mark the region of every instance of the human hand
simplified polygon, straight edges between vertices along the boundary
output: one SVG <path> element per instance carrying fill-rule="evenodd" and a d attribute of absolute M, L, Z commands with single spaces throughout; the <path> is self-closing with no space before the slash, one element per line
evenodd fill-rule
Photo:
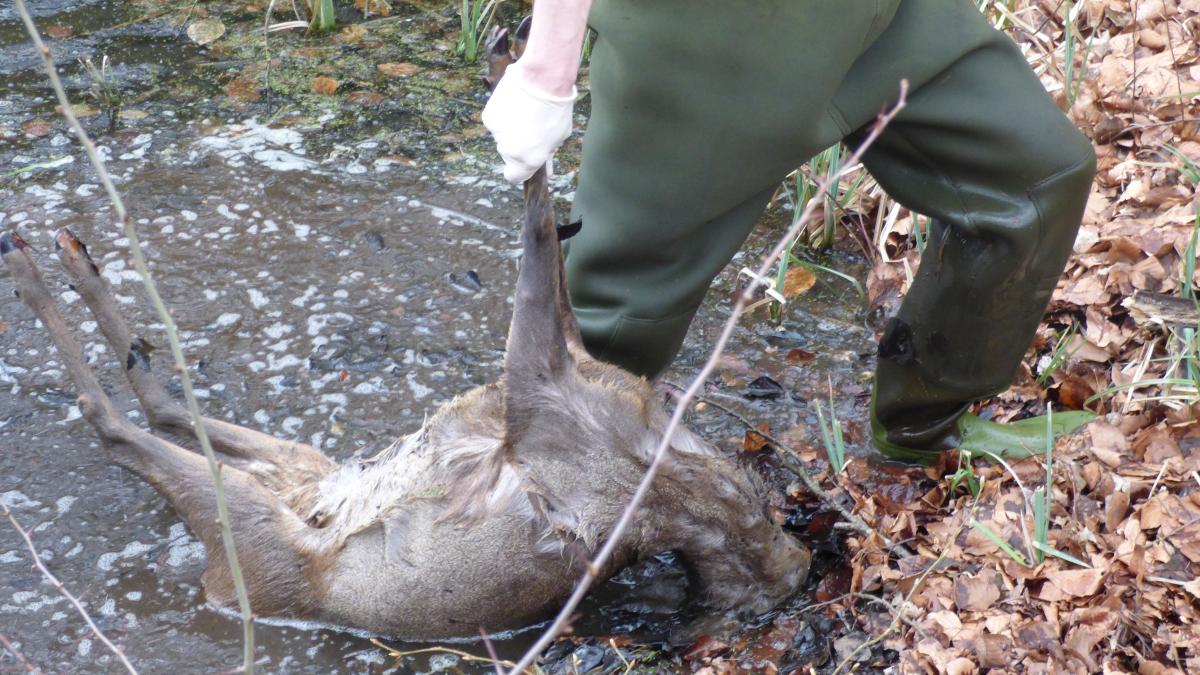
<path fill-rule="evenodd" d="M 527 74 L 521 61 L 509 66 L 493 92 L 482 114 L 482 122 L 492 134 L 499 152 L 505 163 L 503 174 L 508 181 L 520 184 L 549 162 L 555 151 L 571 133 L 573 104 L 577 94 L 573 87 L 568 96 L 554 96 L 541 89 Z"/>

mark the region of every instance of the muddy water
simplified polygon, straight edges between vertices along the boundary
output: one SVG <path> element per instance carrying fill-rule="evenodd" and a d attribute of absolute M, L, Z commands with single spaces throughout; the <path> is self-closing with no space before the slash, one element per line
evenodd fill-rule
<path fill-rule="evenodd" d="M 351 175 L 279 168 L 307 166 L 293 135 L 249 127 L 223 127 L 176 153 L 177 161 L 156 158 L 155 140 L 130 139 L 125 156 L 145 151 L 125 173 L 124 188 L 166 300 L 176 314 L 207 413 L 287 438 L 303 439 L 340 458 L 374 453 L 454 394 L 498 377 L 516 264 L 518 193 L 485 177 L 432 180 L 396 171 Z M 184 662 L 212 672 L 238 663 L 239 625 L 205 606 L 198 581 L 203 565 L 203 549 L 156 493 L 135 477 L 109 464 L 75 406 L 61 366 L 26 308 L 6 290 L 0 303 L 0 320 L 5 324 L 0 361 L 0 497 L 33 532 L 45 560 L 92 608 L 102 625 L 146 672 L 160 672 Z M 107 347 L 50 254 L 54 229 L 67 225 L 87 242 L 127 313 L 152 345 L 164 345 L 98 190 L 86 177 L 68 172 L 53 182 L 25 184 L 6 201 L 1 225 L 17 229 L 38 249 L 48 283 L 81 333 L 85 351 L 132 418 L 139 420 Z M 107 659 L 63 601 L 33 573 L 13 531 L 0 527 L 0 632 L 18 642 L 27 659 L 51 670 L 87 670 Z M 767 373 L 799 397 L 821 390 L 814 369 L 785 366 L 778 350 L 801 345 L 833 364 L 853 357 L 844 347 L 855 324 L 809 316 L 789 320 L 796 332 L 781 332 L 764 323 L 738 332 L 724 390 L 740 398 L 746 381 Z M 368 641 L 334 631 L 262 626 L 257 637 L 264 668 L 319 673 L 346 666 L 363 671 L 384 668 L 383 653 Z M 707 306 L 672 377 L 679 380 L 695 369 L 726 305 L 718 292 Z M 770 402 L 745 402 L 743 408 L 780 429 L 808 423 L 809 408 L 787 395 Z M 693 425 L 716 440 L 742 434 L 721 417 L 698 415 Z M 634 601 L 615 592 L 614 605 Z M 518 653 L 520 640 L 501 647 Z M 0 272 L 0 290 L 12 287 Z"/>
<path fill-rule="evenodd" d="M 153 119 L 99 138 L 133 213 L 164 297 L 176 315 L 206 413 L 287 438 L 303 439 L 339 458 L 374 453 L 455 394 L 498 377 L 516 270 L 520 193 L 498 181 L 490 155 L 448 171 L 432 158 L 419 171 L 383 160 L 375 140 L 318 152 L 312 132 L 268 128 L 236 116 L 186 121 L 165 105 L 152 110 Z M 157 494 L 137 478 L 110 464 L 79 414 L 59 361 L 28 310 L 12 295 L 7 270 L 0 270 L 0 499 L 33 534 L 41 556 L 144 672 L 219 672 L 240 664 L 240 626 L 206 604 L 199 583 L 204 550 Z M 837 278 L 821 276 L 815 289 L 789 307 L 781 325 L 757 315 L 737 331 L 711 392 L 776 431 L 819 446 L 812 400 L 836 388 L 841 418 L 861 428 L 863 384 L 872 344 L 853 293 Z M 0 187 L 0 228 L 18 230 L 37 250 L 45 276 L 115 400 L 134 419 L 142 422 L 107 347 L 52 257 L 52 233 L 68 225 L 87 243 L 138 333 L 160 349 L 152 355 L 162 375 L 166 347 L 127 259 L 127 244 L 108 218 L 107 204 L 82 156 L 65 136 L 52 135 L 0 146 L 4 172 L 47 159 L 61 164 L 11 176 Z M 53 589 L 34 571 L 16 533 L 0 525 L 0 631 L 29 661 L 49 672 L 116 672 L 117 666 Z M 679 628 L 683 583 L 679 570 L 661 562 L 605 587 L 585 610 L 584 631 L 634 633 L 660 641 Z M 327 628 L 263 624 L 257 628 L 258 660 L 266 672 L 382 672 L 398 666 L 366 638 Z M 719 279 L 668 378 L 681 383 L 699 367 L 724 318 L 737 269 L 753 262 L 777 230 L 762 227 Z M 13 127 L 50 106 L 29 68 L 0 60 L 15 87 L 5 94 L 0 123 Z M 744 429 L 711 408 L 692 415 L 691 426 L 711 440 L 736 448 Z M 398 670 L 426 672 L 462 666 L 453 656 L 405 658 Z M 8 9 L 0 9 L 0 54 L 19 52 Z M 150 48 L 160 29 L 139 28 L 105 38 Z M 126 72 L 161 78 L 164 66 L 144 59 Z M 519 655 L 529 635 L 497 642 L 501 655 Z M 44 20 L 69 18 L 65 4 L 42 3 Z M 751 382 L 764 375 L 782 386 L 766 399 Z M 784 355 L 797 348 L 816 354 L 815 360 L 793 364 Z M 569 174 L 554 186 L 566 201 L 574 188 Z M 95 49 L 94 36 L 75 38 L 80 53 Z M 14 665 L 12 656 L 0 650 L 0 669 Z M 98 5 L 114 21 L 123 11 Z"/>

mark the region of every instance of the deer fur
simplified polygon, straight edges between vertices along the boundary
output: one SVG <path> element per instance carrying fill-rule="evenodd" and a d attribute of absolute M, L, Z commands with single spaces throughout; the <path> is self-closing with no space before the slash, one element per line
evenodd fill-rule
<path fill-rule="evenodd" d="M 423 426 L 370 459 L 336 463 L 314 448 L 212 419 L 202 421 L 220 458 L 237 549 L 255 615 L 319 621 L 408 639 L 438 639 L 520 628 L 543 619 L 560 605 L 621 514 L 661 438 L 669 417 L 646 379 L 591 358 L 583 348 L 565 290 L 562 263 L 545 173 L 541 171 L 527 183 L 523 249 L 502 381 L 471 390 L 441 407 Z M 685 429 L 672 436 L 668 458 L 635 522 L 600 577 L 607 578 L 629 563 L 673 549 L 690 572 L 696 599 L 715 610 L 767 611 L 794 591 L 807 574 L 810 553 L 766 517 L 762 487 L 752 474 Z M 203 581 L 210 602 L 235 607 L 234 589 L 221 542 L 211 475 L 203 457 L 138 427 L 114 408 L 57 310 L 24 240 L 11 232 L 0 237 L 0 250 L 22 299 L 45 326 L 80 395 L 80 407 L 115 462 L 153 484 L 204 544 L 209 558 Z M 192 419 L 151 375 L 143 341 L 134 338 L 84 245 L 65 228 L 55 236 L 59 258 L 119 359 L 152 428 L 193 439 Z"/>

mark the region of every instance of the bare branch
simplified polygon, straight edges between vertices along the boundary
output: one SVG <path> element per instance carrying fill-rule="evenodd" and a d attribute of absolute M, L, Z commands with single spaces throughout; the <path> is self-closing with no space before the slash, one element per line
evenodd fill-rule
<path fill-rule="evenodd" d="M 206 431 L 181 346 L 176 325 L 165 305 L 149 272 L 134 225 L 96 147 L 76 117 L 53 62 L 50 51 L 42 39 L 23 0 L 15 0 L 16 9 L 43 62 L 47 74 L 59 101 L 61 112 L 83 147 L 112 204 L 117 221 L 129 241 L 135 267 L 141 277 L 147 293 L 165 329 L 176 369 L 179 375 L 195 433 L 212 474 L 224 549 L 236 591 L 243 626 L 244 644 L 243 673 L 253 673 L 253 619 L 242 571 L 238 561 L 220 469 Z"/>
<path fill-rule="evenodd" d="M 501 661 L 486 631 L 480 626 L 479 633 L 481 638 L 493 663 L 494 670 L 497 675 L 503 675 L 503 671 L 500 665 Z"/>
<path fill-rule="evenodd" d="M 895 608 L 892 621 L 880 634 L 859 645 L 837 665 L 833 675 L 840 675 L 848 666 L 853 671 L 852 663 L 857 659 L 859 654 L 881 642 L 904 622 L 920 632 L 919 628 L 905 615 L 904 610 L 921 587 L 925 580 L 944 560 L 960 534 L 973 519 L 979 504 L 978 495 L 974 500 L 970 509 L 959 522 L 956 528 L 946 540 L 946 544 L 940 554 L 919 575 L 901 602 L 898 598 L 890 606 Z M 889 605 L 884 600 L 882 604 Z"/>
<path fill-rule="evenodd" d="M 651 462 L 636 490 L 604 544 L 588 566 L 571 595 L 551 624 L 510 671 L 508 675 L 520 675 L 563 630 L 597 576 L 597 571 L 603 568 L 631 523 L 638 508 L 644 499 L 670 447 L 670 441 L 688 408 L 713 370 L 748 303 L 753 284 L 737 297 L 738 298 L 706 362 L 679 398 Z M 905 79 L 901 84 L 898 98 L 891 110 L 881 113 L 869 134 L 835 175 L 824 177 L 815 193 L 822 194 L 850 167 L 858 163 L 866 149 L 870 147 L 886 126 L 905 107 L 908 85 Z M 763 279 L 782 254 L 788 244 L 812 217 L 817 205 L 817 200 L 811 200 L 768 255 L 763 258 L 754 278 Z"/>
<path fill-rule="evenodd" d="M 52 586 L 71 603 L 94 635 L 114 654 L 129 673 L 137 675 L 137 671 L 121 651 L 97 626 L 81 603 L 43 563 L 28 533 L 16 520 L 7 506 L 3 506 L 3 513 L 24 541 L 29 551 L 35 566 Z M 9 647 L 10 651 L 20 656 L 17 652 Z"/>
<path fill-rule="evenodd" d="M 12 643 L 6 636 L 0 633 L 0 644 L 25 668 L 27 672 L 37 675 L 42 675 L 43 671 L 39 668 L 28 661 L 24 656 Z"/>

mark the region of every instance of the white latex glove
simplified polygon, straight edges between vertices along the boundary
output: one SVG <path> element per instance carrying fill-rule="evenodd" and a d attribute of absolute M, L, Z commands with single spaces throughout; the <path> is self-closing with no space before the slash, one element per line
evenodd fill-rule
<path fill-rule="evenodd" d="M 537 170 L 548 163 L 557 149 L 571 134 L 573 105 L 577 92 L 573 89 L 569 96 L 554 96 L 544 92 L 527 81 L 520 63 L 510 65 L 493 92 L 482 114 L 482 122 L 492 134 L 498 151 L 505 163 L 503 174 L 508 181 L 519 184 L 531 177 Z"/>

